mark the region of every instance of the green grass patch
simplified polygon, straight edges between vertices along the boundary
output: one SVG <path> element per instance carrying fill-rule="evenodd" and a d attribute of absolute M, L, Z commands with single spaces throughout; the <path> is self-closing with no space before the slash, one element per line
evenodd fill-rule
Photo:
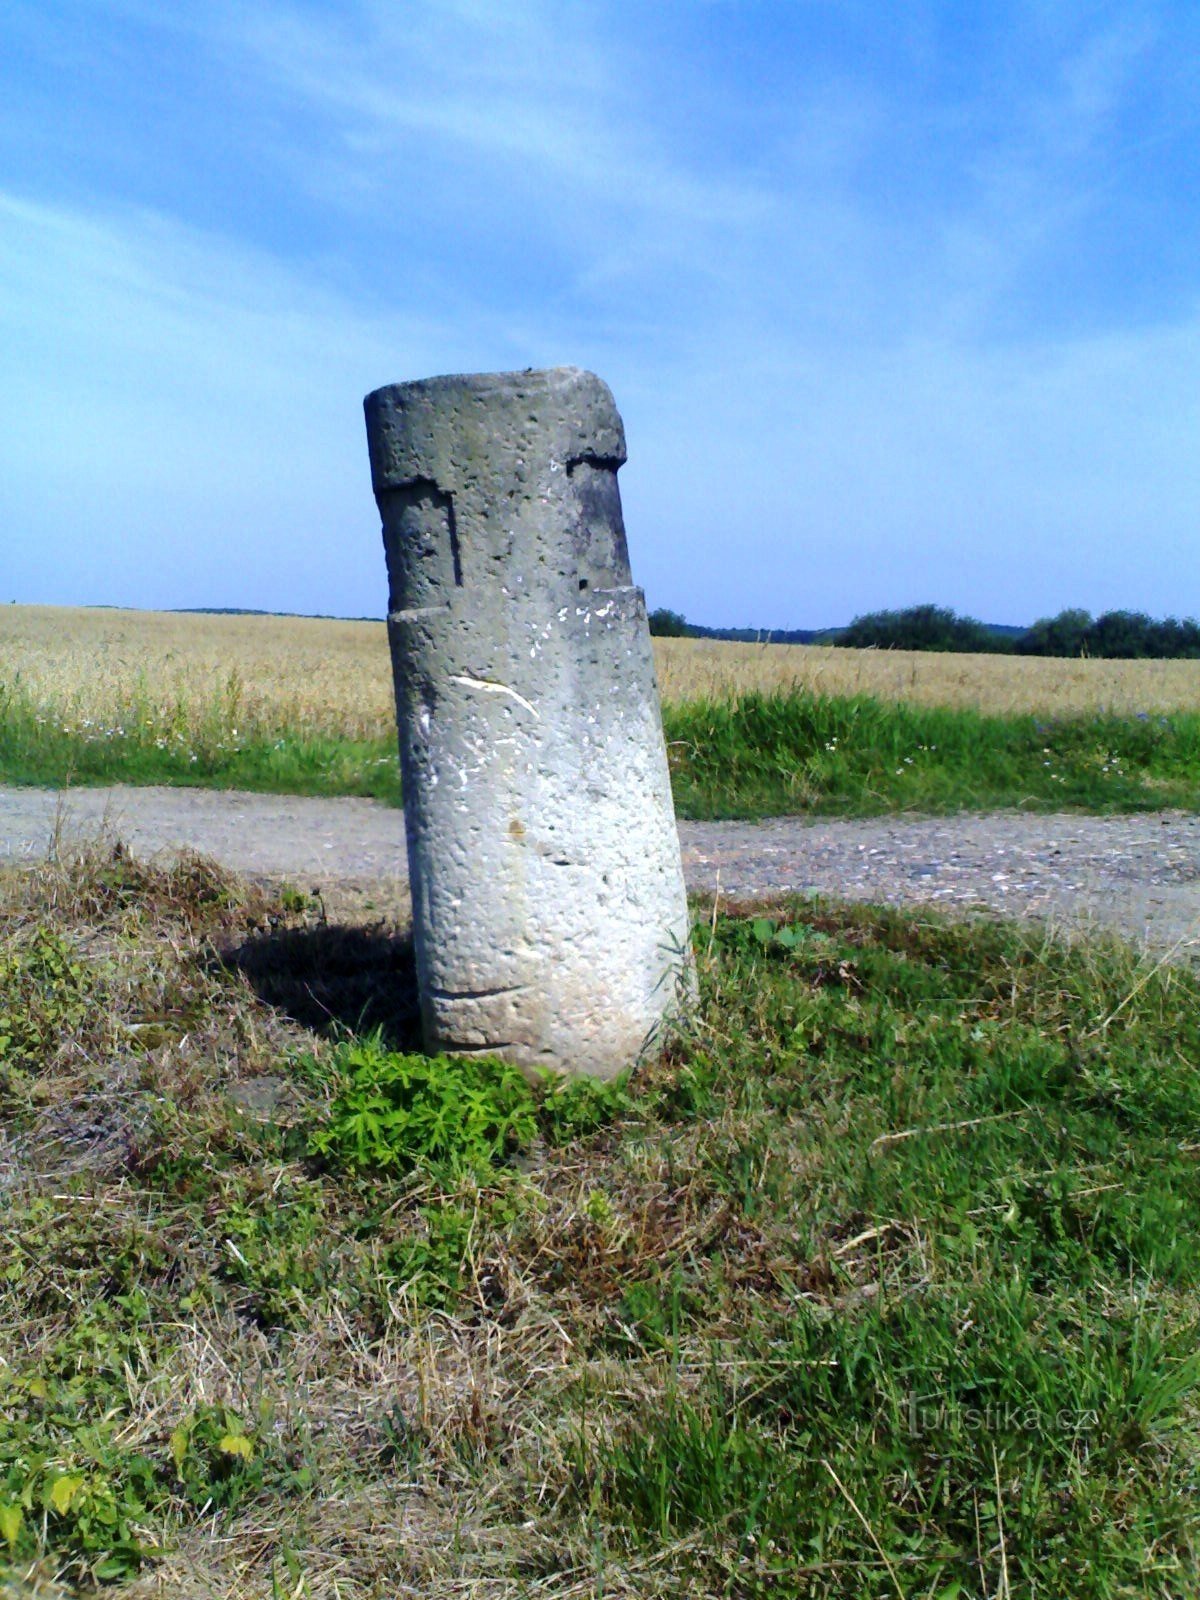
<path fill-rule="evenodd" d="M 865 697 L 837 698 L 798 693 L 750 696 L 725 704 L 700 703 L 668 707 L 665 716 L 677 810 L 687 817 L 755 817 L 775 814 L 864 815 L 906 810 L 937 812 L 1008 807 L 1125 811 L 1172 806 L 1194 808 L 1200 795 L 1200 715 L 1138 716 L 1093 715 L 1052 718 L 1027 715 L 987 716 L 977 712 L 891 704 Z"/>
<path fill-rule="evenodd" d="M 370 797 L 400 804 L 400 784 L 395 739 L 353 740 L 289 729 L 245 727 L 236 704 L 216 701 L 199 715 L 156 704 L 146 691 L 100 722 L 35 703 L 17 687 L 0 684 L 0 782 L 36 785 L 154 784 L 243 789 L 255 792 Z"/>
<path fill-rule="evenodd" d="M 982 1595 L 1000 1592 L 1103 1596 L 1163 1593 L 1195 1581 L 1197 1520 L 1190 1504 L 1197 1440 L 1200 1183 L 1196 1179 L 1200 1045 L 1190 973 L 1139 981 L 1124 951 L 1043 947 L 1005 928 L 958 929 L 896 915 L 816 911 L 781 925 L 764 919 L 717 924 L 716 946 L 728 959 L 709 969 L 720 1022 L 714 1047 L 691 1051 L 659 1086 L 659 1112 L 701 1121 L 698 1165 L 752 1228 L 758 1261 L 739 1260 L 686 1262 L 680 1279 L 626 1293 L 618 1318 L 626 1343 L 660 1355 L 666 1402 L 652 1409 L 602 1403 L 603 1428 L 581 1428 L 575 1459 L 596 1524 L 628 1524 L 649 1547 L 697 1537 L 719 1552 L 706 1575 L 727 1574 L 730 1594 Z"/>
<path fill-rule="evenodd" d="M 1200 790 L 1200 715 L 987 716 L 972 711 L 906 706 L 861 697 L 832 698 L 799 691 L 773 695 L 751 694 L 729 702 L 668 705 L 663 713 L 677 810 L 684 818 L 755 817 L 778 814 L 866 815 L 900 811 L 946 812 L 1011 806 L 1122 812 L 1171 806 L 1194 810 Z M 400 781 L 394 740 L 347 740 L 295 730 L 244 727 L 236 703 L 216 702 L 201 715 L 156 707 L 145 693 L 103 726 L 37 706 L 12 686 L 0 692 L 0 781 L 35 784 L 181 784 L 318 795 L 360 795 L 400 803 Z"/>
<path fill-rule="evenodd" d="M 369 1597 L 405 1591 L 732 1597 L 1173 1597 L 1200 1589 L 1200 980 L 1190 969 L 1151 966 L 1117 943 L 1059 944 L 1027 929 L 808 902 L 697 929 L 701 1000 L 661 1058 L 615 1086 L 531 1084 L 503 1063 L 413 1056 L 403 1005 L 369 1033 L 303 1027 L 252 989 L 245 949 L 264 942 L 306 972 L 305 938 L 327 950 L 331 930 L 198 872 L 168 877 L 119 857 L 13 877 L 0 908 L 0 1007 L 37 1017 L 10 1052 L 15 1084 L 3 1106 L 0 1230 L 0 1569 L 133 1595 L 149 1578 L 174 1593 Z M 360 939 L 341 947 L 392 986 L 405 970 Z"/>

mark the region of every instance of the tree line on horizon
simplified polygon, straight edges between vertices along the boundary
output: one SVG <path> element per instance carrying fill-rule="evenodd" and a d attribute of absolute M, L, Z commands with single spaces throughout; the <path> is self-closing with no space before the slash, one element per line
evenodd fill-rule
<path fill-rule="evenodd" d="M 680 613 L 661 608 L 650 613 L 650 631 L 655 636 L 703 637 L 727 640 L 830 644 L 841 647 L 1121 659 L 1200 658 L 1200 623 L 1191 617 L 1156 619 L 1138 611 L 1112 610 L 1095 617 L 1085 609 L 1069 608 L 1024 628 L 988 624 L 934 604 L 865 613 L 841 629 L 791 630 L 712 629 L 689 624 Z"/>

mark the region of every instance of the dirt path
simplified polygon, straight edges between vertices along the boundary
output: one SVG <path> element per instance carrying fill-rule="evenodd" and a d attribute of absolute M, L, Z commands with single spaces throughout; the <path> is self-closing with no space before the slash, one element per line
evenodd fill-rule
<path fill-rule="evenodd" d="M 862 820 L 684 823 L 679 827 L 690 888 L 737 901 L 814 890 L 848 898 L 894 903 L 989 908 L 1009 915 L 1046 917 L 1056 922 L 1093 921 L 1158 947 L 1200 948 L 1200 817 L 1176 812 L 1114 817 L 1004 813 L 937 818 L 893 817 Z M 318 887 L 338 906 L 390 911 L 407 899 L 401 814 L 372 800 L 304 798 L 158 787 L 58 791 L 0 787 L 0 863 L 42 857 L 55 839 L 90 838 L 105 830 L 142 856 L 184 847 L 204 852 L 240 874 L 286 879 L 305 891 Z"/>

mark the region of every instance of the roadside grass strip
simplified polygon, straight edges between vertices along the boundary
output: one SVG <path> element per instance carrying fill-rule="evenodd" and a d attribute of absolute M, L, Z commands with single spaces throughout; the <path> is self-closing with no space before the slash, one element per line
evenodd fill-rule
<path fill-rule="evenodd" d="M 686 819 L 749 818 L 788 814 L 864 816 L 909 811 L 937 813 L 1002 808 L 1123 812 L 1200 806 L 1200 714 L 1185 712 L 1126 715 L 1087 712 L 1063 716 L 1004 715 L 795 691 L 665 704 L 664 723 L 676 810 Z M 258 717 L 230 692 L 202 704 L 157 703 L 144 688 L 101 720 L 37 701 L 17 685 L 0 685 L 0 782 L 50 785 L 173 784 L 278 793 L 367 796 L 399 805 L 401 788 L 395 737 L 390 733 L 341 738 L 336 731 Z"/>
<path fill-rule="evenodd" d="M 613 1085 L 530 1083 L 503 1064 L 416 1056 L 411 946 L 395 929 L 330 926 L 302 892 L 253 890 L 195 858 L 163 871 L 98 846 L 79 858 L 0 877 L 0 1570 L 12 1591 L 207 1594 L 352 1600 L 395 1595 L 966 1597 L 1173 1597 L 1199 1590 L 1200 982 L 1189 968 L 1148 962 L 1115 941 L 1059 942 L 1033 929 L 806 901 L 764 914 L 696 908 L 701 998 L 660 1059 Z"/>
<path fill-rule="evenodd" d="M 1034 810 L 1135 811 L 1173 806 L 1194 810 L 1200 801 L 1200 716 L 1189 713 L 1124 716 L 1092 713 L 1058 717 L 985 714 L 977 711 L 890 703 L 865 697 L 837 698 L 794 692 L 774 695 L 751 694 L 729 702 L 696 702 L 665 707 L 664 716 L 677 810 L 683 817 L 708 818 L 795 814 L 864 816 L 900 811 L 935 813 L 1015 807 Z"/>

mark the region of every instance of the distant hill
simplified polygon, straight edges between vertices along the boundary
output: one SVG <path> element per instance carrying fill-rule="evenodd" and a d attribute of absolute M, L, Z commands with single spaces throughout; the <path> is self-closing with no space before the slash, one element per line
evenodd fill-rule
<path fill-rule="evenodd" d="M 809 629 L 777 629 L 746 627 L 710 627 L 689 622 L 677 613 L 661 609 L 650 613 L 651 633 L 660 636 L 681 636 L 729 642 L 800 645 L 837 643 L 846 626 Z M 275 616 L 314 620 L 381 622 L 381 617 L 367 616 L 347 617 L 326 613 L 303 613 L 273 611 L 259 608 L 190 606 L 171 608 L 170 614 L 189 615 Z M 978 627 L 1006 642 L 1018 640 L 1029 630 L 1017 625 L 981 623 Z M 93 609 L 112 609 L 101 606 Z"/>
<path fill-rule="evenodd" d="M 1200 624 L 1193 617 L 1154 619 L 1143 613 L 1124 610 L 1106 612 L 1096 618 L 1083 609 L 1068 609 L 1027 626 L 983 622 L 935 605 L 928 604 L 864 614 L 845 626 L 810 629 L 775 629 L 744 627 L 711 627 L 690 622 L 680 613 L 662 607 L 649 612 L 650 634 L 659 637 L 685 637 L 752 644 L 829 645 L 886 650 L 931 650 L 1118 659 L 1200 659 Z M 180 607 L 171 614 L 292 617 L 310 620 L 381 622 L 381 617 L 346 617 L 234 607 Z"/>
<path fill-rule="evenodd" d="M 171 609 L 170 614 L 265 616 L 293 617 L 308 620 L 339 620 L 381 622 L 383 618 L 375 616 L 365 616 L 347 617 L 335 614 L 282 612 L 253 608 L 225 607 L 181 607 Z"/>

